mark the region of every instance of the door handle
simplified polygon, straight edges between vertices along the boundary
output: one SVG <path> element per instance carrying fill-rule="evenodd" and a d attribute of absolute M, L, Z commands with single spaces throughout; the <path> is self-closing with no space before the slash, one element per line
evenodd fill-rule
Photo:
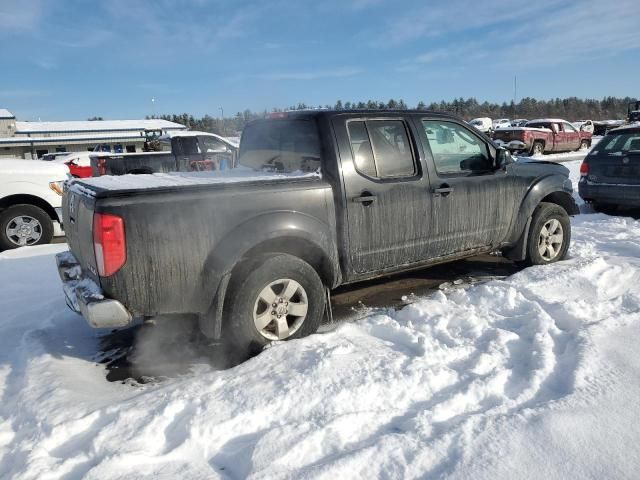
<path fill-rule="evenodd" d="M 440 196 L 445 197 L 452 193 L 454 189 L 448 185 L 444 184 L 439 187 L 433 190 L 434 196 Z"/>
<path fill-rule="evenodd" d="M 362 196 L 352 198 L 352 201 L 356 203 L 360 203 L 364 206 L 368 206 L 372 204 L 377 201 L 377 197 L 367 192 L 366 192 L 361 195 Z"/>

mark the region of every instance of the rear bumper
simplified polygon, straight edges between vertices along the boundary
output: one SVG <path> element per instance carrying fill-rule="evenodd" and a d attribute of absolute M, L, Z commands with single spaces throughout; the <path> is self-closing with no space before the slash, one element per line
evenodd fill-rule
<path fill-rule="evenodd" d="M 578 191 L 581 198 L 586 201 L 607 204 L 636 207 L 640 207 L 640 185 L 620 185 L 598 184 L 592 184 L 588 182 L 582 181 L 578 183 Z"/>
<path fill-rule="evenodd" d="M 62 281 L 67 304 L 71 310 L 82 315 L 90 326 L 97 328 L 111 328 L 127 326 L 132 320 L 132 315 L 119 301 L 106 298 L 98 285 L 83 273 L 81 267 L 71 252 L 67 251 L 56 255 L 56 261 L 60 277 Z"/>

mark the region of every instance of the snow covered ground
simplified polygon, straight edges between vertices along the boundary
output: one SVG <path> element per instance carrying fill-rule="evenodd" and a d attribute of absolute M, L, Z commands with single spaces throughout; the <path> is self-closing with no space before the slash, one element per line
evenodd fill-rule
<path fill-rule="evenodd" d="M 640 221 L 586 212 L 573 219 L 573 240 L 569 259 L 553 266 L 528 268 L 508 278 L 462 288 L 451 287 L 419 299 L 401 310 L 375 311 L 356 322 L 342 324 L 330 332 L 276 345 L 235 368 L 218 371 L 206 363 L 197 363 L 184 375 L 145 385 L 105 381 L 105 368 L 94 360 L 99 335 L 65 307 L 52 255 L 67 248 L 61 244 L 0 253 L 0 474 L 0 478 L 40 479 L 77 478 L 301 478 L 636 478 L 640 469 L 640 422 L 636 421 L 640 402 L 640 358 L 636 353 L 640 338 Z M 568 162 L 575 183 L 580 162 Z"/>

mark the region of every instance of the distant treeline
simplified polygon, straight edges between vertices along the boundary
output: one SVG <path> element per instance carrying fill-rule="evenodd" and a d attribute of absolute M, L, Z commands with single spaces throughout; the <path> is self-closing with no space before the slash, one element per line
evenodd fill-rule
<path fill-rule="evenodd" d="M 628 103 L 636 99 L 628 97 L 621 98 L 613 97 L 606 97 L 601 100 L 572 97 L 561 99 L 542 100 L 526 97 L 515 103 L 501 103 L 479 102 L 474 98 L 461 98 L 450 101 L 435 102 L 428 104 L 421 101 L 413 108 L 430 110 L 455 114 L 467 120 L 479 117 L 502 118 L 524 118 L 531 119 L 545 117 L 558 117 L 573 121 L 585 119 L 597 120 L 616 119 L 626 119 Z M 160 118 L 182 124 L 193 130 L 198 130 L 231 136 L 240 132 L 249 121 L 266 116 L 269 112 L 254 112 L 247 110 L 223 119 L 206 115 L 200 119 L 186 113 L 169 115 L 151 116 L 146 118 Z M 363 109 L 411 109 L 402 99 L 398 100 L 391 99 L 387 102 L 370 100 L 363 102 L 344 101 L 339 100 L 333 105 L 309 105 L 302 102 L 285 109 L 273 108 L 273 112 L 288 110 L 301 110 L 322 108 L 342 110 Z"/>

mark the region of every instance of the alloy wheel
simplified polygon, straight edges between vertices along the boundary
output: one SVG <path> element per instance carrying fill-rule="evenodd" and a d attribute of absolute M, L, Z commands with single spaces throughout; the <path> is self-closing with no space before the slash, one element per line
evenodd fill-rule
<path fill-rule="evenodd" d="M 278 279 L 263 288 L 260 292 L 254 306 L 253 315 L 254 325 L 261 335 L 270 340 L 283 340 L 290 337 L 296 333 L 305 321 L 309 307 L 307 293 L 300 283 L 292 279 Z"/>
<path fill-rule="evenodd" d="M 556 258 L 559 254 L 562 248 L 564 236 L 562 225 L 557 219 L 551 219 L 545 223 L 540 232 L 538 244 L 538 250 L 542 258 L 546 261 L 550 261 Z"/>
<path fill-rule="evenodd" d="M 13 218 L 8 222 L 5 231 L 7 237 L 11 242 L 17 246 L 23 246 L 34 245 L 42 238 L 43 230 L 42 226 L 36 218 L 26 215 L 22 215 Z"/>

